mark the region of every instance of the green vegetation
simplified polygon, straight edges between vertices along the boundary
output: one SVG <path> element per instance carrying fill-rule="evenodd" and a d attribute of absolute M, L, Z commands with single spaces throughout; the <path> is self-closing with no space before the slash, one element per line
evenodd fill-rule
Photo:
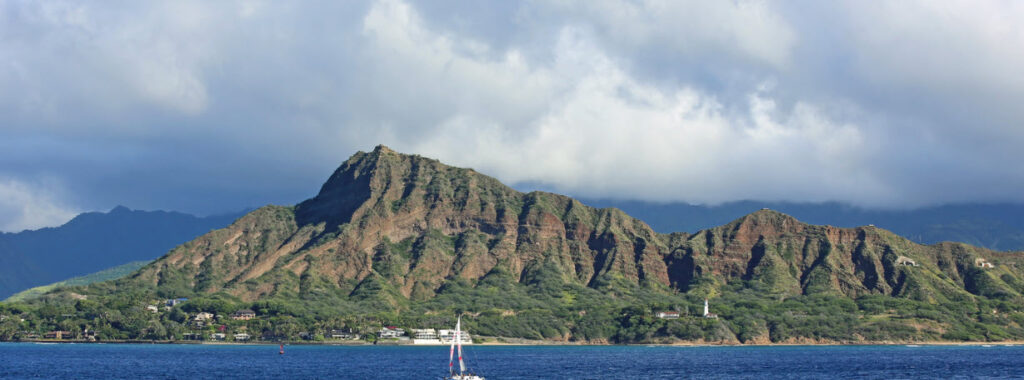
<path fill-rule="evenodd" d="M 74 298 L 43 297 L 31 303 L 0 303 L 0 340 L 17 340 L 55 330 L 69 331 L 76 338 L 92 330 L 97 340 L 183 340 L 195 333 L 207 340 L 214 333 L 249 333 L 254 339 L 277 340 L 322 339 L 332 329 L 350 329 L 371 342 L 380 326 L 391 325 L 408 328 L 450 328 L 457 313 L 464 313 L 466 326 L 474 335 L 606 343 L 668 343 L 681 341 L 760 343 L 951 341 L 997 341 L 1024 338 L 1024 307 L 1020 303 L 978 297 L 958 302 L 934 303 L 875 294 L 852 299 L 837 295 L 798 295 L 779 298 L 763 291 L 768 285 L 757 281 L 734 281 L 721 289 L 722 296 L 711 299 L 711 311 L 720 315 L 717 319 L 702 318 L 703 297 L 630 284 L 614 279 L 600 288 L 590 288 L 563 281 L 556 265 L 543 265 L 521 284 L 511 273 L 498 267 L 476 282 L 454 279 L 444 283 L 433 298 L 418 302 L 402 300 L 387 282 L 375 277 L 359 283 L 351 293 L 337 292 L 311 298 L 280 295 L 250 303 L 224 293 L 181 295 L 193 298 L 167 309 L 157 288 L 138 288 L 129 280 L 110 281 L 102 286 L 68 288 Z M 258 318 L 247 321 L 231 320 L 228 315 L 239 309 L 254 309 Z M 659 319 L 654 315 L 660 311 L 680 311 L 680 319 Z M 216 314 L 216 320 L 197 324 L 194 317 L 201 312 Z M 146 310 L 148 305 L 158 306 L 157 312 Z"/>
<path fill-rule="evenodd" d="M 136 261 L 86 275 L 77 277 L 47 285 L 31 288 L 15 294 L 3 301 L 6 302 L 21 302 L 39 297 L 48 292 L 61 287 L 81 285 L 86 285 L 118 278 L 125 276 L 139 269 L 149 263 L 148 261 Z"/>

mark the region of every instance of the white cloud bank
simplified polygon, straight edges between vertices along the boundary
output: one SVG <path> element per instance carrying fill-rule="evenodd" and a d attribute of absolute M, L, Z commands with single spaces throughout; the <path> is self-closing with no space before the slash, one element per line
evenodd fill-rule
<path fill-rule="evenodd" d="M 867 207 L 910 207 L 951 202 L 1024 201 L 1024 159 L 1017 153 L 1024 142 L 1024 70 L 1023 6 L 1016 2 L 911 1 L 895 3 L 845 2 L 835 3 L 659 1 L 454 2 L 411 3 L 395 0 L 354 3 L 211 2 L 191 1 L 160 3 L 0 2 L 0 173 L 18 185 L 49 175 L 76 189 L 76 209 L 106 209 L 116 204 L 209 213 L 273 202 L 290 203 L 312 194 L 331 169 L 353 152 L 381 143 L 477 169 L 507 182 L 533 184 L 581 196 L 712 203 L 738 200 L 839 201 Z M 13 214 L 4 213 L 0 225 L 34 225 Z M 55 192 L 46 202 L 61 204 Z"/>

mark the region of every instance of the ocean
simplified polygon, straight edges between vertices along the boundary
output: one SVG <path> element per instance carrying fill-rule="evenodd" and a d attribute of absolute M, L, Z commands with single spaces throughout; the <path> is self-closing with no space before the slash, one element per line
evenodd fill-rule
<path fill-rule="evenodd" d="M 994 346 L 990 347 L 974 346 L 764 346 L 742 347 L 612 346 L 471 346 L 466 348 L 467 365 L 489 380 L 514 379 L 669 379 L 689 378 L 744 379 L 785 378 L 841 379 L 1024 378 L 1024 346 Z M 0 379 L 194 379 L 217 378 L 248 379 L 438 379 L 448 372 L 448 347 L 368 346 L 285 346 L 285 355 L 279 355 L 277 345 L 54 344 L 0 343 Z"/>

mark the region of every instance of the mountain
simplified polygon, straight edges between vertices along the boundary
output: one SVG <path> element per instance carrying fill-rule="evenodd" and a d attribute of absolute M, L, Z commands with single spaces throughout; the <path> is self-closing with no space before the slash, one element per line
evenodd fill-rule
<path fill-rule="evenodd" d="M 873 210 L 854 207 L 837 203 L 802 203 L 741 201 L 712 206 L 694 205 L 682 203 L 660 203 L 599 199 L 580 199 L 585 203 L 596 206 L 618 208 L 648 223 L 658 232 L 667 233 L 677 231 L 696 231 L 720 225 L 762 208 L 767 208 L 786 213 L 808 223 L 852 227 L 872 224 L 888 230 L 922 244 L 933 244 L 946 241 L 961 242 L 996 250 L 1024 250 L 1024 204 L 955 204 L 908 210 Z"/>
<path fill-rule="evenodd" d="M 106 213 L 96 212 L 83 213 L 61 226 L 21 232 L 0 234 L 0 298 L 5 298 L 18 291 L 75 277 L 135 261 L 150 261 L 165 253 L 176 245 L 212 230 L 226 226 L 242 214 L 241 213 L 202 217 L 175 212 L 131 210 L 121 205 Z"/>
<path fill-rule="evenodd" d="M 565 196 L 543 192 L 521 193 L 473 170 L 448 166 L 427 157 L 400 154 L 380 145 L 371 152 L 357 152 L 331 175 L 316 196 L 292 207 L 266 206 L 243 216 L 226 228 L 212 231 L 178 247 L 129 276 L 113 281 L 58 290 L 25 307 L 35 326 L 100 326 L 100 337 L 126 339 L 166 339 L 180 336 L 189 328 L 187 313 L 205 311 L 225 315 L 239 308 L 252 308 L 260 317 L 251 322 L 220 320 L 229 328 L 294 339 L 299 332 L 346 326 L 370 332 L 384 323 L 413 327 L 447 326 L 457 311 L 469 314 L 466 325 L 479 335 L 595 342 L 671 342 L 676 340 L 757 343 L 782 342 L 860 342 L 942 340 L 999 340 L 1024 338 L 1024 278 L 1020 252 L 1001 252 L 954 242 L 924 246 L 874 226 L 850 228 L 810 225 L 773 210 L 759 210 L 724 225 L 692 233 L 659 234 L 643 222 L 613 208 L 597 209 Z M 654 311 L 679 310 L 684 316 L 698 312 L 706 298 L 720 318 L 655 319 Z M 190 300 L 168 313 L 146 313 L 142 306 L 181 296 Z M 58 315 L 73 315 L 75 319 L 54 319 Z"/>
<path fill-rule="evenodd" d="M 247 301 L 280 294 L 305 296 L 309 292 L 324 292 L 344 296 L 379 282 L 399 300 L 432 298 L 445 281 L 453 277 L 475 281 L 499 268 L 526 280 L 535 277 L 546 265 L 555 268 L 565 279 L 589 285 L 617 273 L 628 273 L 630 282 L 668 284 L 662 256 L 668 249 L 649 226 L 614 209 L 596 210 L 564 196 L 539 192 L 523 194 L 472 170 L 451 167 L 423 157 L 398 154 L 383 146 L 369 153 L 359 153 L 342 165 L 323 186 L 318 195 L 292 208 L 272 206 L 256 210 L 229 227 L 201 237 L 174 250 L 139 273 L 136 277 L 158 287 L 174 286 L 185 292 L 226 292 Z"/>

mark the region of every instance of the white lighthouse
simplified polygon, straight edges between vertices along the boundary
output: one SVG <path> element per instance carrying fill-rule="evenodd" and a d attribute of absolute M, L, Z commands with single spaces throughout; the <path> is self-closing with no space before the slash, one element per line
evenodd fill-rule
<path fill-rule="evenodd" d="M 713 319 L 717 319 L 718 315 L 709 312 L 709 306 L 708 299 L 705 299 L 704 306 L 704 310 L 703 317 L 706 318 Z"/>

